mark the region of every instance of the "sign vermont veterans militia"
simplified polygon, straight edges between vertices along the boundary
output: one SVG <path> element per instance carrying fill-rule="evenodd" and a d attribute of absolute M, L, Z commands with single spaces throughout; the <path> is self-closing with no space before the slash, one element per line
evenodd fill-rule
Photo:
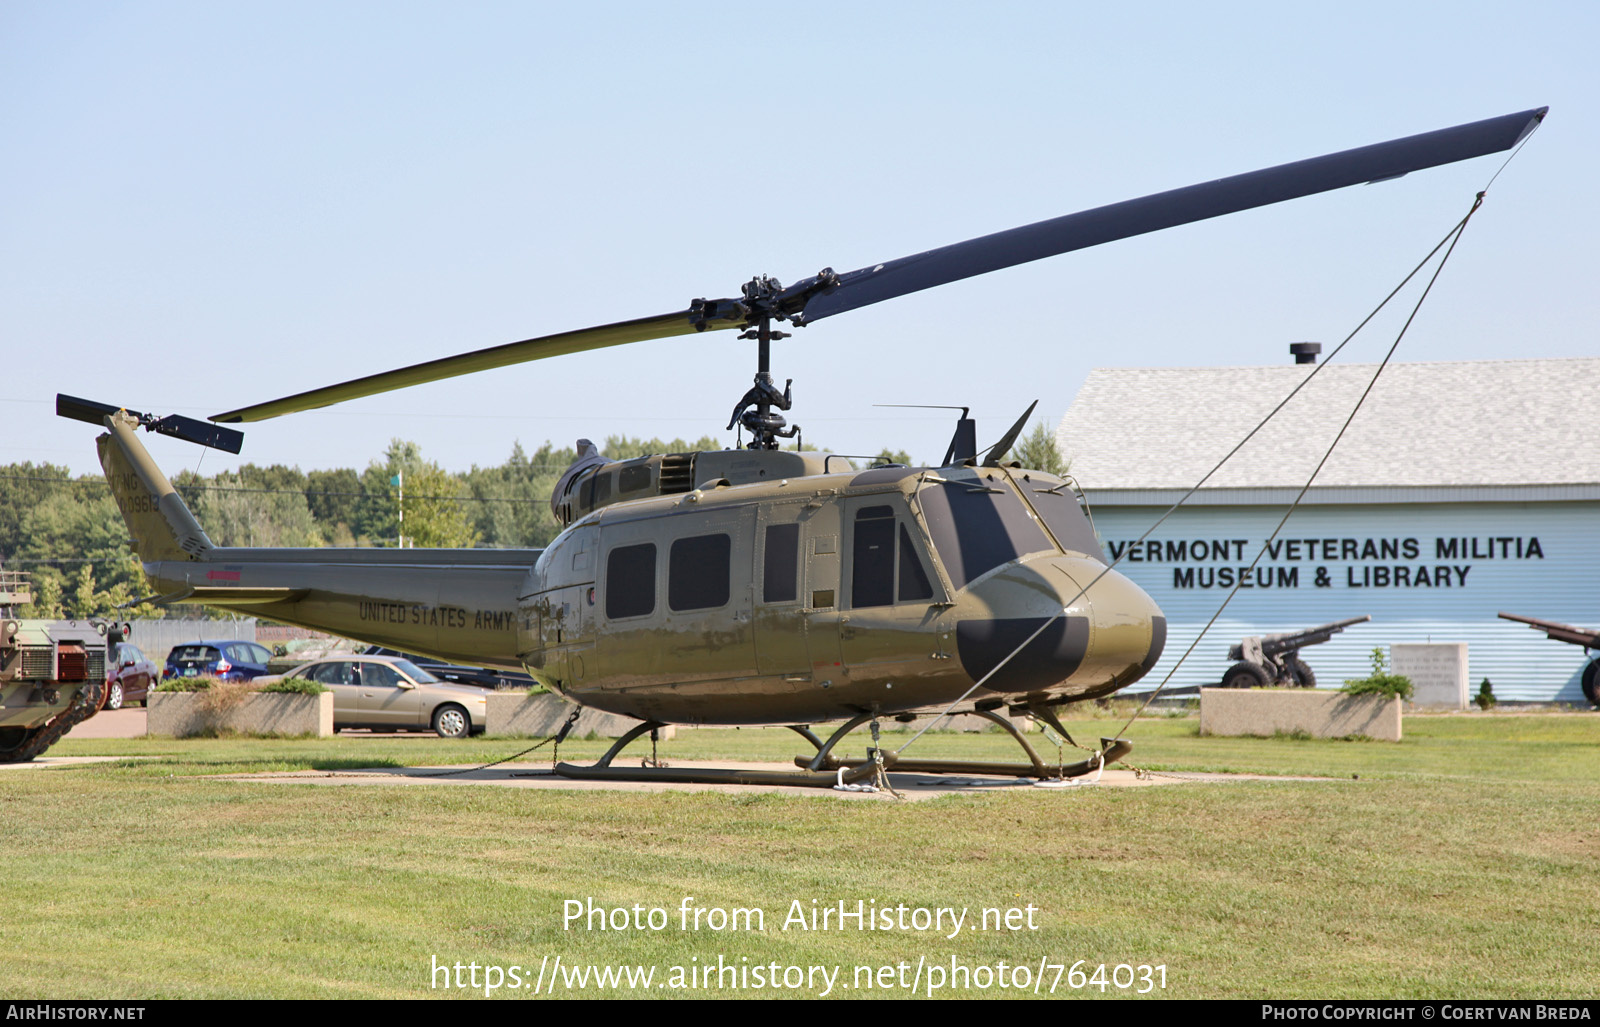
<path fill-rule="evenodd" d="M 1279 538 L 1267 543 L 1264 559 L 1252 569 L 1250 563 L 1263 544 L 1250 539 L 1106 540 L 1107 555 L 1130 564 L 1172 564 L 1172 587 L 1179 589 L 1242 588 L 1281 589 L 1310 588 L 1466 588 L 1475 562 L 1489 560 L 1544 560 L 1544 548 L 1537 536 L 1438 536 L 1425 540 L 1416 537 L 1366 538 Z"/>

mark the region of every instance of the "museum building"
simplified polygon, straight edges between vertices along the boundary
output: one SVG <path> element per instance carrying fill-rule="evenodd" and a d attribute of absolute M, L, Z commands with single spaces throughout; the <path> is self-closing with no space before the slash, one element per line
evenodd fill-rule
<path fill-rule="evenodd" d="M 1245 636 L 1290 632 L 1364 615 L 1373 618 L 1300 653 L 1325 688 L 1371 673 L 1370 650 L 1398 643 L 1467 643 L 1469 692 L 1488 677 L 1499 700 L 1582 702 L 1580 676 L 1588 660 L 1580 647 L 1548 640 L 1543 632 L 1496 617 L 1502 611 L 1594 629 L 1600 621 L 1600 358 L 1390 364 L 1383 372 L 1292 516 L 1277 528 L 1377 371 L 1377 365 L 1295 365 L 1237 368 L 1105 368 L 1092 371 L 1059 427 L 1057 445 L 1086 496 L 1105 555 L 1158 602 L 1169 618 L 1165 654 L 1136 690 L 1161 683 L 1237 583 L 1233 599 L 1170 681 L 1169 688 L 1218 683 L 1230 663 L 1226 651 Z M 1314 370 L 1306 386 L 1209 478 L 1206 474 Z M 1204 478 L 1204 484 L 1158 526 L 1161 516 Z"/>

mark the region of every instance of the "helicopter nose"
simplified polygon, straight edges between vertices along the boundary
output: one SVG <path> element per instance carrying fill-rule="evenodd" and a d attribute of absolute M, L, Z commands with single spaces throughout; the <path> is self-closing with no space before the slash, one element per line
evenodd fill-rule
<path fill-rule="evenodd" d="M 1095 574 L 1085 576 L 1086 567 L 1061 568 L 1069 577 L 1088 585 L 1085 595 L 1092 608 L 1093 637 L 1090 653 L 1080 667 L 1080 677 L 1088 679 L 1098 678 L 1110 684 L 1100 695 L 1140 680 L 1156 665 L 1165 647 L 1167 622 L 1162 610 L 1144 590 L 1119 572 L 1095 566 Z"/>
<path fill-rule="evenodd" d="M 1091 697 L 1107 694 L 1143 677 L 1158 661 L 1165 644 L 1166 619 L 1154 601 L 1129 579 L 1094 562 L 1066 556 L 1039 561 L 991 580 L 984 592 L 990 617 L 962 619 L 957 625 L 958 652 L 964 670 L 987 691 L 1012 694 L 1050 690 Z"/>

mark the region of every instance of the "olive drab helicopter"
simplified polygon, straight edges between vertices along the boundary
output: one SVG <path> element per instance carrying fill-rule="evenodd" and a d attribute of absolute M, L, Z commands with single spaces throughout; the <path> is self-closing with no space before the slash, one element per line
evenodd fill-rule
<path fill-rule="evenodd" d="M 456 662 L 527 672 L 577 704 L 640 720 L 594 767 L 558 766 L 564 775 L 829 785 L 860 780 L 881 769 L 1048 777 L 1086 773 L 1130 751 L 1126 740 L 1112 739 L 1079 765 L 1049 767 L 998 711 L 1032 715 L 1064 733 L 1056 712 L 1063 704 L 1106 696 L 1149 673 L 1163 651 L 1166 620 L 1150 596 L 1108 566 L 1073 482 L 1004 460 L 1027 415 L 983 454 L 965 410 L 940 466 L 855 468 L 836 455 L 781 450 L 793 394 L 775 385 L 769 358 L 779 322 L 799 328 L 860 307 L 1021 263 L 1211 217 L 1511 149 L 1544 118 L 1539 108 L 1182 188 L 1048 220 L 844 273 L 827 269 L 789 285 L 757 276 L 735 298 L 699 299 L 674 312 L 516 342 L 438 359 L 219 414 L 210 423 L 59 396 L 57 413 L 103 426 L 99 456 L 157 603 L 205 603 Z M 757 374 L 730 421 L 750 437 L 746 448 L 607 461 L 587 441 L 556 486 L 550 505 L 565 529 L 543 550 L 215 547 L 134 434 L 138 427 L 237 453 L 243 436 L 222 424 L 262 420 L 443 378 L 581 351 L 733 328 L 757 344 Z M 817 749 L 787 773 L 613 767 L 612 758 L 642 733 L 669 723 L 791 726 Z M 947 709 L 978 713 L 1011 732 L 1028 755 L 1025 764 L 982 764 L 911 760 L 875 748 L 872 761 L 831 756 L 838 739 L 861 723 Z M 846 721 L 825 743 L 808 726 L 838 720 Z"/>

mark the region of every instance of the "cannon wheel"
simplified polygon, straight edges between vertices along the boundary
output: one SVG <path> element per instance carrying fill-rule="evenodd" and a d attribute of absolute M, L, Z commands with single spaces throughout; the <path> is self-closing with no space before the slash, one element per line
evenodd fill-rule
<path fill-rule="evenodd" d="M 1588 663 L 1583 672 L 1582 679 L 1582 689 L 1585 696 L 1593 705 L 1600 706 L 1600 658 Z"/>
<path fill-rule="evenodd" d="M 1303 661 L 1298 658 L 1293 658 L 1288 663 L 1288 669 L 1294 685 L 1305 688 L 1314 688 L 1316 684 L 1315 676 L 1311 668 Z"/>
<path fill-rule="evenodd" d="M 1225 688 L 1264 688 L 1271 684 L 1268 674 L 1257 664 L 1246 662 L 1235 663 L 1224 675 L 1221 684 Z"/>

